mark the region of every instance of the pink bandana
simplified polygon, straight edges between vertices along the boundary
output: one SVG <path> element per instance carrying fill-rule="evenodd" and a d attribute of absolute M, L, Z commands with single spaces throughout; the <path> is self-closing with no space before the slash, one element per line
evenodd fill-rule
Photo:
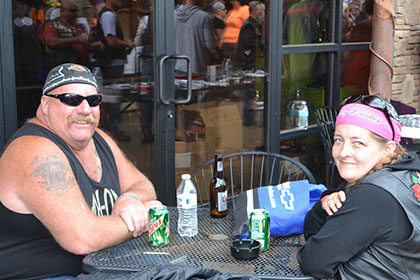
<path fill-rule="evenodd" d="M 336 126 L 340 124 L 349 124 L 358 126 L 366 129 L 378 135 L 383 137 L 388 140 L 392 140 L 393 133 L 388 121 L 384 113 L 378 109 L 371 107 L 367 105 L 356 103 L 351 103 L 345 105 L 341 108 L 336 120 Z M 398 144 L 401 138 L 401 124 L 396 120 L 391 117 L 391 121 L 395 132 L 395 137 L 394 142 Z"/>

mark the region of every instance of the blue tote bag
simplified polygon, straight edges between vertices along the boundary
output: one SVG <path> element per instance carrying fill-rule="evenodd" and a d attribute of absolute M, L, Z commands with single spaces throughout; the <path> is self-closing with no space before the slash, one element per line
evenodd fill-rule
<path fill-rule="evenodd" d="M 270 217 L 270 236 L 284 236 L 303 233 L 303 226 L 305 217 L 307 213 L 320 198 L 321 193 L 326 190 L 326 186 L 319 184 L 310 184 L 307 179 L 299 181 L 288 182 L 275 186 L 269 186 L 261 187 L 244 192 L 235 198 L 235 222 L 233 236 L 241 236 L 246 237 L 249 233 L 249 216 L 253 209 L 263 209 L 268 210 Z"/>

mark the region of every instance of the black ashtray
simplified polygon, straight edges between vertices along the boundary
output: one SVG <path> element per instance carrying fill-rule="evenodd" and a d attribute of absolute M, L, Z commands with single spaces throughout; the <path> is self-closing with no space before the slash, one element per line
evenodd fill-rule
<path fill-rule="evenodd" d="M 235 259 L 242 260 L 250 260 L 254 259 L 258 257 L 261 245 L 258 241 L 254 240 L 246 239 L 234 239 L 231 243 L 231 254 Z"/>

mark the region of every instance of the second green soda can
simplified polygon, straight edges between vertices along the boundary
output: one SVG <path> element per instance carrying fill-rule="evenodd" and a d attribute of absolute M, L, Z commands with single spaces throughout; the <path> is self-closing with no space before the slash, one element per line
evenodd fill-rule
<path fill-rule="evenodd" d="M 266 250 L 269 248 L 270 236 L 270 221 L 269 212 L 264 209 L 255 209 L 250 213 L 249 223 L 249 227 L 250 239 L 260 242 L 261 246 L 261 250 Z"/>

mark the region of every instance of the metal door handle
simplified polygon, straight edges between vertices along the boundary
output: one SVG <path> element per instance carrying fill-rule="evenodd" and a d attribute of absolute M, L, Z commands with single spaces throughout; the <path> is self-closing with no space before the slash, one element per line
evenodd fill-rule
<path fill-rule="evenodd" d="M 159 62 L 159 94 L 161 102 L 166 105 L 175 104 L 184 104 L 188 103 L 191 99 L 192 95 L 192 75 L 191 68 L 190 59 L 188 56 L 184 55 L 166 55 L 162 57 L 161 58 Z M 169 59 L 185 59 L 187 63 L 187 97 L 184 99 L 167 99 L 164 95 L 164 78 L 163 80 L 164 66 L 163 68 L 164 62 Z"/>

